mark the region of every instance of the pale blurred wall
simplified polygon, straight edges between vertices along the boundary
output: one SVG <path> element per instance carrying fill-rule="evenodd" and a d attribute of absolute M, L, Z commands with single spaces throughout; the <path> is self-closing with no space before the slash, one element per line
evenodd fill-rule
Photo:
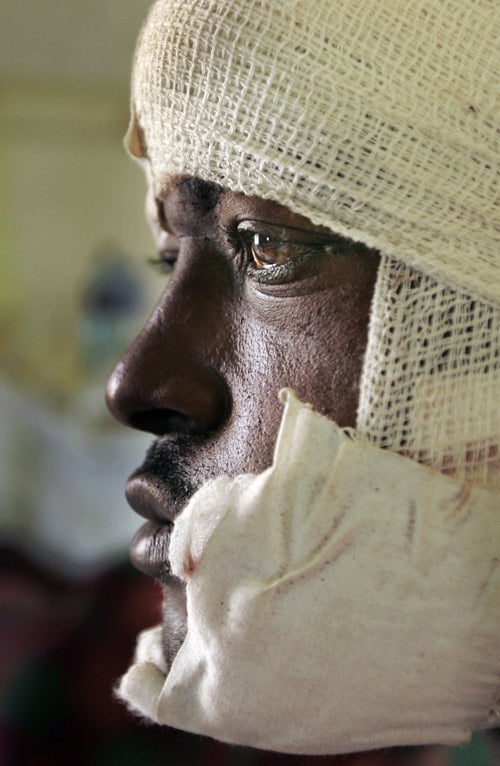
<path fill-rule="evenodd" d="M 150 0 L 0 0 L 0 540 L 12 538 L 54 565 L 75 573 L 98 564 L 115 551 L 125 551 L 139 521 L 126 504 L 123 493 L 125 478 L 141 461 L 150 439 L 114 425 L 102 402 L 106 370 L 88 371 L 83 364 L 79 331 L 82 287 L 90 274 L 96 249 L 108 241 L 127 258 L 146 296 L 131 325 L 140 326 L 162 284 L 144 262 L 154 249 L 142 214 L 145 186 L 141 171 L 126 155 L 121 143 L 128 124 L 128 81 L 135 40 Z"/>
<path fill-rule="evenodd" d="M 128 123 L 128 81 L 135 39 L 150 0 L 2 0 L 0 7 L 0 218 L 0 351 L 3 370 L 11 378 L 53 397 L 68 397 L 83 382 L 75 324 L 80 290 L 91 258 L 101 243 L 111 241 L 139 264 L 153 249 L 142 214 L 144 183 L 140 171 L 125 154 L 121 142 Z M 139 277 L 146 281 L 146 268 L 142 268 Z"/>

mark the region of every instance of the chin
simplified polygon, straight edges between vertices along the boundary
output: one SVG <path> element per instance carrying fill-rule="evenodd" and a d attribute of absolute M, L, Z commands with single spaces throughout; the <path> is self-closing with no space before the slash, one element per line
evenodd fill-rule
<path fill-rule="evenodd" d="M 162 630 L 164 659 L 169 670 L 181 646 L 185 639 L 187 628 L 187 617 L 185 587 L 179 580 L 172 578 L 168 584 L 162 583 L 163 607 L 163 623 Z"/>

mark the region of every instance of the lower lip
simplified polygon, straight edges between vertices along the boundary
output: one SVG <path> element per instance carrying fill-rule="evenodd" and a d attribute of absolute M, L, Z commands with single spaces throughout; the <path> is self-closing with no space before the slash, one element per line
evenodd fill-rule
<path fill-rule="evenodd" d="M 172 524 L 161 525 L 153 522 L 148 522 L 141 527 L 135 535 L 132 541 L 130 549 L 130 554 L 132 563 L 137 569 L 150 576 L 160 580 L 171 576 L 168 553 Z"/>

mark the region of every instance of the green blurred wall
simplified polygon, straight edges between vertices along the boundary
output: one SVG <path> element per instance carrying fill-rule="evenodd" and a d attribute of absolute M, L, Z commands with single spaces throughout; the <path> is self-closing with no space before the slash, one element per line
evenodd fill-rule
<path fill-rule="evenodd" d="M 106 242 L 136 264 L 138 279 L 145 281 L 147 291 L 156 292 L 151 277 L 147 280 L 144 262 L 153 247 L 142 213 L 145 187 L 141 172 L 126 155 L 121 142 L 128 123 L 128 79 L 135 38 L 149 2 L 141 0 L 52 0 L 48 2 L 3 0 L 0 9 L 0 45 L 3 51 L 0 66 L 0 361 L 3 376 L 49 395 L 65 397 L 84 384 L 76 329 L 82 288 L 96 252 Z"/>

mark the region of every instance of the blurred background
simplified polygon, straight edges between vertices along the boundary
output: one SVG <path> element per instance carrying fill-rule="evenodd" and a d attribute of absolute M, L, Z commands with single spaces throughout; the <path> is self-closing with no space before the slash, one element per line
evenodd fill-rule
<path fill-rule="evenodd" d="M 105 409 L 103 395 L 106 378 L 124 348 L 145 319 L 163 282 L 146 264 L 154 249 L 143 215 L 145 185 L 141 170 L 125 155 L 122 142 L 128 123 L 128 81 L 136 37 L 150 0 L 0 0 L 0 572 L 0 763 L 12 766 L 55 764 L 146 764 L 166 763 L 193 763 L 193 743 L 185 753 L 182 736 L 154 734 L 135 723 L 112 698 L 112 686 L 129 663 L 137 631 L 158 621 L 159 601 L 155 586 L 128 564 L 128 544 L 140 521 L 124 501 L 124 480 L 142 460 L 150 438 L 115 425 Z"/>
<path fill-rule="evenodd" d="M 125 544 L 137 522 L 123 500 L 123 479 L 149 440 L 114 426 L 103 405 L 103 386 L 110 369 L 147 314 L 161 281 L 146 266 L 146 258 L 152 254 L 152 243 L 143 216 L 144 180 L 138 167 L 126 156 L 121 142 L 128 124 L 128 81 L 135 40 L 149 0 L 2 0 L 0 7 L 0 260 L 0 405 L 2 416 L 0 451 L 1 524 L 3 537 L 27 544 L 33 538 L 33 556 L 42 557 L 70 574 L 94 567 Z"/>

